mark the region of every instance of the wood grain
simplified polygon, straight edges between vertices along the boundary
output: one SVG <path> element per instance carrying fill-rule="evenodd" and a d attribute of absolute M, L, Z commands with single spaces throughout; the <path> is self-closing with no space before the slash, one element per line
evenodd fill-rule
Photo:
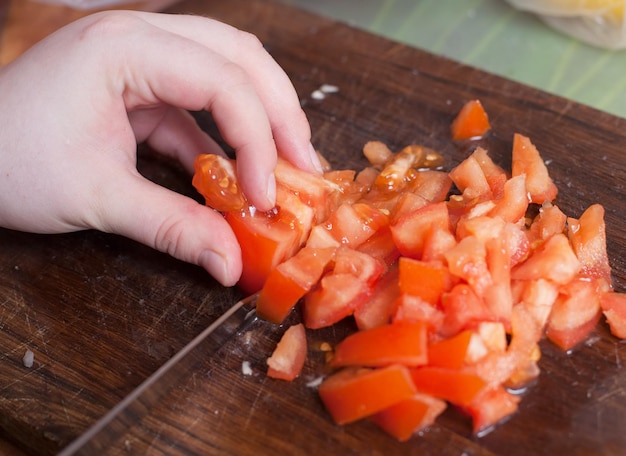
<path fill-rule="evenodd" d="M 626 291 L 626 224 L 624 212 L 626 121 L 518 84 L 325 19 L 263 0 L 195 1 L 182 2 L 175 11 L 207 14 L 257 34 L 294 82 L 312 126 L 314 144 L 337 167 L 359 168 L 365 164 L 359 151 L 366 141 L 379 138 L 395 150 L 409 143 L 420 143 L 439 150 L 448 160 L 448 169 L 463 159 L 477 144 L 483 145 L 500 165 L 509 167 L 513 132 L 528 134 L 546 159 L 559 191 L 558 204 L 568 215 L 579 216 L 588 205 L 599 202 L 605 205 L 608 243 L 616 290 Z M 33 235 L 2 230 L 0 236 L 0 421 L 3 438 L 30 454 L 53 454 L 75 438 L 237 299 L 238 292 L 221 288 L 202 271 L 124 239 L 96 232 L 51 236 Z M 313 349 L 301 378 L 291 384 L 265 378 L 265 359 L 284 329 L 260 321 L 225 345 L 220 353 L 198 362 L 198 372 L 185 380 L 111 448 L 111 454 L 440 454 L 619 454 L 626 444 L 623 425 L 626 414 L 626 350 L 601 323 L 590 341 L 566 355 L 547 342 L 542 344 L 541 377 L 524 394 L 519 413 L 482 438 L 472 436 L 469 421 L 453 409 L 446 412 L 434 427 L 404 444 L 397 443 L 366 421 L 341 428 L 333 425 L 309 383 L 323 373 L 323 354 Z M 449 124 L 461 105 L 470 98 L 480 98 L 491 116 L 493 133 L 480 142 L 456 144 L 449 139 Z M 148 150 L 140 150 L 142 173 L 181 193 L 194 195 L 188 179 L 175 164 L 154 159 Z M 352 329 L 350 321 L 336 328 L 308 333 L 311 345 L 334 340 Z M 309 95 L 323 83 L 338 85 L 340 91 L 319 102 Z M 35 353 L 35 366 L 27 370 L 20 361 L 27 347 Z M 241 370 L 242 361 L 249 361 L 254 375 L 246 376 Z M 199 122 L 212 132 L 208 116 L 199 116 Z"/>

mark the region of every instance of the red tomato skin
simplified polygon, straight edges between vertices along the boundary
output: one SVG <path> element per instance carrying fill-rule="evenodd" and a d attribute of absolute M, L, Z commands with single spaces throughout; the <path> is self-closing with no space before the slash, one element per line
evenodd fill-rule
<path fill-rule="evenodd" d="M 335 255 L 336 248 L 323 248 L 317 249 L 309 247 L 304 247 L 296 254 L 282 263 L 272 270 L 258 296 L 256 308 L 258 316 L 274 323 L 281 323 L 287 316 L 300 299 L 316 284 Z"/>
<path fill-rule="evenodd" d="M 253 215 L 236 212 L 230 212 L 225 214 L 226 219 L 236 235 L 242 251 L 242 262 L 243 270 L 238 285 L 244 292 L 251 294 L 260 290 L 269 276 L 270 271 L 287 258 L 294 255 L 299 245 L 300 232 L 281 220 L 266 220 L 263 215 Z"/>
<path fill-rule="evenodd" d="M 462 368 L 465 363 L 473 332 L 469 330 L 465 330 L 452 337 L 443 339 L 428 346 L 428 365 L 436 367 L 440 367 L 457 370 Z"/>
<path fill-rule="evenodd" d="M 447 405 L 445 401 L 423 394 L 418 393 L 412 397 L 396 404 L 377 413 L 371 417 L 372 421 L 380 427 L 386 432 L 401 442 L 406 442 L 417 432 L 424 429 L 433 424 L 438 416 L 446 409 Z"/>
<path fill-rule="evenodd" d="M 305 363 L 307 351 L 307 342 L 305 329 L 303 324 L 297 324 L 288 328 L 281 338 L 270 358 L 267 359 L 268 368 L 267 375 L 272 378 L 280 379 L 290 381 L 294 380 L 300 373 Z"/>
<path fill-rule="evenodd" d="M 331 365 L 337 367 L 353 366 L 380 367 L 395 364 L 401 364 L 407 366 L 419 366 L 427 363 L 427 326 L 422 322 L 398 322 L 355 333 L 347 337 L 336 346 Z"/>
<path fill-rule="evenodd" d="M 430 262 L 426 262 L 405 257 L 399 258 L 399 282 L 400 292 L 419 297 L 429 303 L 435 305 L 439 303 L 441 295 L 450 288 L 451 280 L 448 269 L 441 264 Z"/>
<path fill-rule="evenodd" d="M 446 400 L 457 405 L 466 406 L 472 403 L 477 396 L 487 386 L 487 382 L 479 376 L 475 374 L 452 369 L 426 366 L 427 367 L 410 368 L 411 377 L 415 386 L 418 391 L 427 394 Z"/>
<path fill-rule="evenodd" d="M 378 369 L 356 368 L 348 368 L 330 376 L 321 384 L 318 390 L 321 399 L 334 421 L 338 424 L 347 424 L 372 415 L 402 401 L 410 398 L 417 392 L 409 374 L 408 368 L 398 365 L 394 365 Z"/>

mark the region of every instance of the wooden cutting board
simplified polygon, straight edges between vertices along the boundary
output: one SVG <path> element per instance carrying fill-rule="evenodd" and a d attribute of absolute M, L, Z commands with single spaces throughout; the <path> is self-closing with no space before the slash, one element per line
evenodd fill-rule
<path fill-rule="evenodd" d="M 314 144 L 337 167 L 361 168 L 365 163 L 359 151 L 366 141 L 378 138 L 396 150 L 410 143 L 420 143 L 442 152 L 450 169 L 479 145 L 487 148 L 496 162 L 508 169 L 513 132 L 528 134 L 542 154 L 560 191 L 557 203 L 566 214 L 577 217 L 588 206 L 599 201 L 606 209 L 608 247 L 617 291 L 626 291 L 626 229 L 624 196 L 626 184 L 626 121 L 445 59 L 359 31 L 339 23 L 264 0 L 196 1 L 182 2 L 175 11 L 210 15 L 257 34 L 294 82 L 312 126 Z M 184 264 L 126 239 L 95 232 L 47 236 L 0 230 L 0 433 L 4 440 L 30 454 L 54 454 L 83 432 L 238 298 L 237 291 L 220 287 L 199 268 Z M 567 355 L 545 341 L 539 380 L 524 392 L 519 412 L 482 438 L 473 437 L 469 420 L 450 408 L 431 429 L 401 445 L 366 421 L 343 427 L 334 426 L 310 384 L 323 372 L 323 354 L 314 348 L 322 342 L 331 342 L 352 328 L 349 321 L 333 330 L 310 332 L 311 353 L 301 377 L 291 384 L 265 377 L 265 360 L 285 328 L 257 322 L 199 365 L 197 373 L 186 378 L 110 449 L 112 454 L 491 454 L 620 454 L 626 444 L 626 346 L 612 337 L 602 323 L 588 341 Z M 492 117 L 493 133 L 479 142 L 456 144 L 450 140 L 449 123 L 466 100 L 479 97 Z M 155 159 L 148 150 L 140 149 L 140 170 L 150 178 L 177 191 L 195 196 L 188 177 L 176 165 Z M 338 86 L 339 92 L 317 101 L 309 95 L 324 83 Z M 21 363 L 26 348 L 33 351 L 36 359 L 30 370 Z M 212 132 L 208 116 L 198 116 L 200 123 Z M 253 375 L 242 373 L 242 362 L 249 362 Z"/>

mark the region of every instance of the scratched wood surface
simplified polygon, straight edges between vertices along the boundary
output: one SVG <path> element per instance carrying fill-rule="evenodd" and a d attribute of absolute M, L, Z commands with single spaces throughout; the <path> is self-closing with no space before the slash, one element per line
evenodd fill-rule
<path fill-rule="evenodd" d="M 294 82 L 313 128 L 313 142 L 336 167 L 363 167 L 360 149 L 367 140 L 380 139 L 396 149 L 410 143 L 421 143 L 441 151 L 450 168 L 464 158 L 477 143 L 455 144 L 449 140 L 449 123 L 465 100 L 480 97 L 491 115 L 493 133 L 480 142 L 501 166 L 509 166 L 512 134 L 517 131 L 529 135 L 549 164 L 550 172 L 561 191 L 557 203 L 568 215 L 579 216 L 588 205 L 600 201 L 606 208 L 607 234 L 615 288 L 626 292 L 626 222 L 624 216 L 626 121 L 340 24 L 263 0 L 197 1 L 182 2 L 174 11 L 208 14 L 257 34 Z M 95 231 L 45 237 L 0 229 L 0 432 L 5 444 L 29 454 L 54 454 L 78 436 L 236 300 L 238 292 L 221 288 L 202 271 L 127 240 Z M 567 355 L 544 342 L 539 381 L 525 392 L 518 414 L 482 438 L 472 437 L 469 421 L 454 410 L 447 411 L 433 428 L 401 445 L 366 422 L 339 428 L 331 423 L 309 383 L 323 373 L 323 355 L 313 348 L 321 341 L 331 341 L 352 328 L 349 321 L 335 329 L 308 333 L 312 349 L 301 378 L 290 384 L 265 378 L 263 362 L 284 329 L 258 321 L 205 361 L 111 447 L 111 454 L 459 454 L 620 454 L 626 444 L 624 427 L 626 412 L 626 349 L 601 324 L 588 342 Z M 149 151 L 140 149 L 140 170 L 152 179 L 185 194 L 195 195 L 187 177 L 176 165 L 154 159 Z M 340 92 L 315 101 L 309 95 L 323 83 L 338 85 Z M 33 368 L 25 368 L 21 360 L 27 348 L 36 354 Z M 249 362 L 253 375 L 243 375 L 242 362 Z M 198 117 L 202 125 L 213 131 L 207 115 Z"/>

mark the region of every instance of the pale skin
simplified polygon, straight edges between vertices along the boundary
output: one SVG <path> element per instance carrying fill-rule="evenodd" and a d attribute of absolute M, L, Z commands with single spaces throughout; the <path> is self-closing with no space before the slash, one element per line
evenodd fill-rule
<path fill-rule="evenodd" d="M 321 166 L 310 143 L 311 130 L 290 80 L 255 37 L 208 18 L 134 12 L 108 12 L 89 16 L 61 29 L 0 70 L 0 227 L 39 233 L 57 233 L 91 229 L 123 235 L 187 262 L 200 265 L 226 287 L 235 284 L 241 273 L 241 251 L 235 237 L 221 215 L 189 198 L 144 179 L 136 169 L 137 144 L 145 141 L 156 151 L 178 160 L 191 173 L 195 155 L 208 152 L 221 153 L 219 146 L 198 127 L 188 111 L 210 110 L 224 140 L 235 150 L 241 185 L 250 202 L 263 211 L 272 208 L 276 200 L 273 173 L 278 154 L 304 170 L 320 173 Z"/>

